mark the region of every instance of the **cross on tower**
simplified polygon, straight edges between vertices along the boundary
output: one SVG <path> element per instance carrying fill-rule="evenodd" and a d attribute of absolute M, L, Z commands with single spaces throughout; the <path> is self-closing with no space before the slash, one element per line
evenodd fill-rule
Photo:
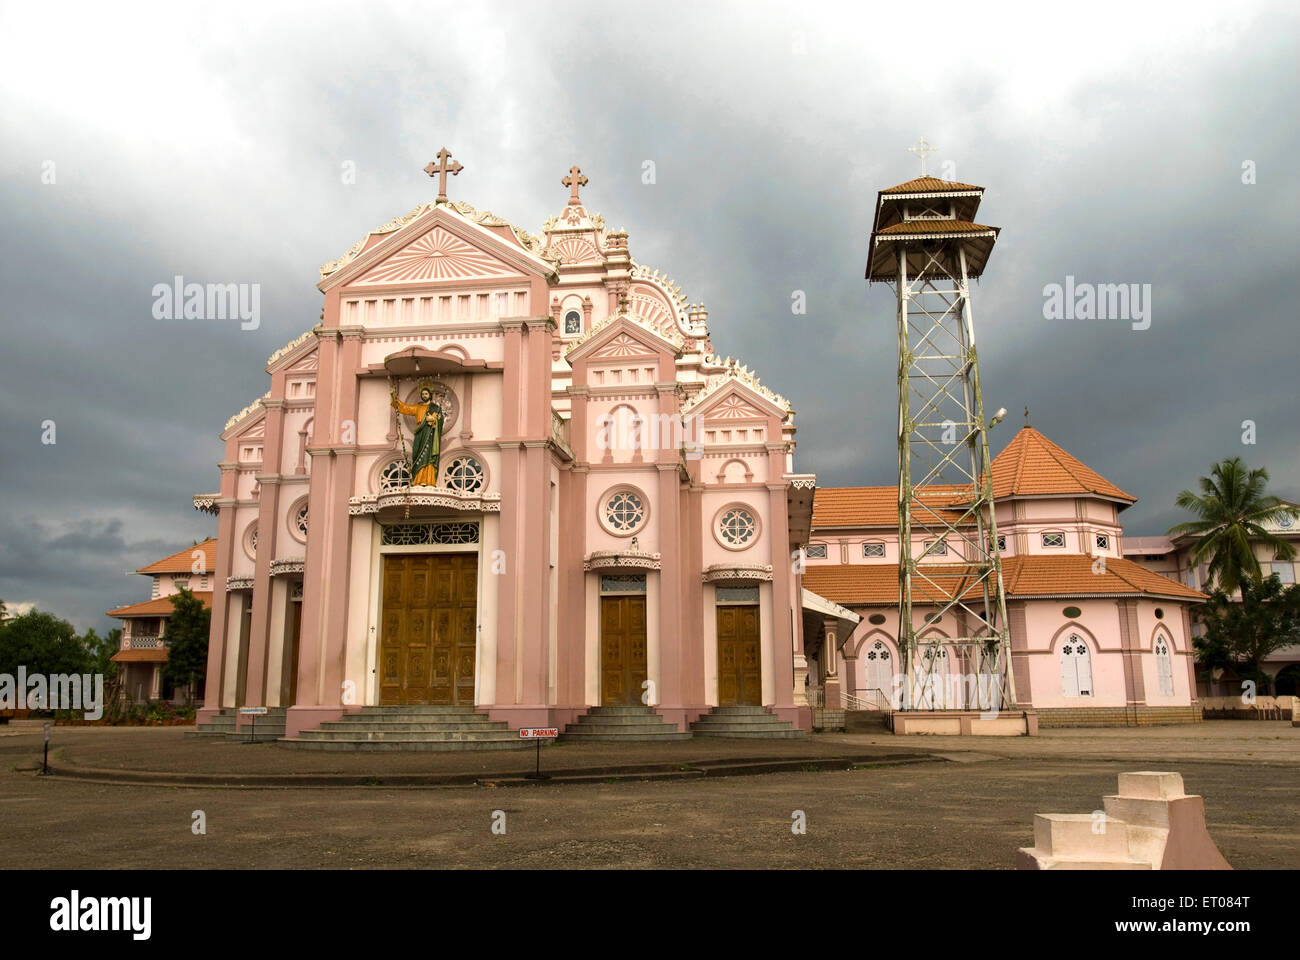
<path fill-rule="evenodd" d="M 926 176 L 926 157 L 937 150 L 933 145 L 928 143 L 922 135 L 916 145 L 908 148 L 908 151 L 918 155 L 921 163 L 921 176 Z"/>
<path fill-rule="evenodd" d="M 453 161 L 449 166 L 447 162 L 452 156 L 444 146 L 437 155 L 438 164 L 432 161 L 423 169 L 430 177 L 439 176 L 439 191 L 436 202 L 446 202 L 448 198 L 446 194 L 446 179 L 448 172 L 455 176 L 464 168 L 459 162 Z"/>
<path fill-rule="evenodd" d="M 569 174 L 562 179 L 562 185 L 567 186 L 571 188 L 571 194 L 569 202 L 569 206 L 580 206 L 581 202 L 579 196 L 579 187 L 587 185 L 589 179 L 582 174 L 579 167 L 575 165 L 570 168 Z"/>

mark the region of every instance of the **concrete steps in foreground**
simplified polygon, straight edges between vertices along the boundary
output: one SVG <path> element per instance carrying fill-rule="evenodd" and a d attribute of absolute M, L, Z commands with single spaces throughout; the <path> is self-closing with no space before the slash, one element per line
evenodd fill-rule
<path fill-rule="evenodd" d="M 675 724 L 669 723 L 649 706 L 632 706 L 594 706 L 574 722 L 567 725 L 559 738 L 566 741 L 581 742 L 670 742 L 691 739 L 691 733 L 679 731 Z"/>
<path fill-rule="evenodd" d="M 436 752 L 519 749 L 531 747 L 533 742 L 523 739 L 503 721 L 494 721 L 471 706 L 368 706 L 337 721 L 325 722 L 315 729 L 301 731 L 297 737 L 280 739 L 280 745 L 294 749 L 347 752 L 352 751 L 383 752 Z"/>
<path fill-rule="evenodd" d="M 791 723 L 781 720 L 761 706 L 720 706 L 703 715 L 690 726 L 695 736 L 725 739 L 793 739 L 806 737 L 806 731 L 795 729 Z"/>

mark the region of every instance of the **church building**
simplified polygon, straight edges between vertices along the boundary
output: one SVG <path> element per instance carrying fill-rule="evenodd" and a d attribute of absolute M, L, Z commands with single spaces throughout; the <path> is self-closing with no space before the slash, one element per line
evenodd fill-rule
<path fill-rule="evenodd" d="M 321 322 L 269 358 L 270 390 L 226 423 L 219 490 L 194 501 L 218 517 L 205 721 L 240 706 L 264 706 L 283 717 L 285 737 L 302 741 L 355 715 L 396 707 L 478 712 L 504 728 L 572 725 L 605 707 L 683 737 L 725 709 L 747 708 L 779 735 L 795 735 L 811 726 L 802 643 L 805 603 L 796 561 L 809 533 L 815 478 L 794 468 L 795 427 L 792 406 L 738 361 L 715 353 L 706 312 L 664 274 L 633 259 L 627 234 L 586 209 L 578 167 L 563 178 L 568 199 L 537 235 L 446 195 L 447 176 L 461 170 L 444 150 L 426 171 L 439 178 L 439 196 L 374 230 L 320 270 Z"/>

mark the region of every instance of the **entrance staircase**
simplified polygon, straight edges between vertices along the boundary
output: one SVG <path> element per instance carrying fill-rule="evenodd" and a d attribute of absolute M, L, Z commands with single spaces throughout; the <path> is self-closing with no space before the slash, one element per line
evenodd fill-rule
<path fill-rule="evenodd" d="M 492 721 L 487 714 L 478 712 L 471 706 L 365 706 L 357 713 L 349 714 L 337 721 L 324 722 L 316 729 L 301 731 L 297 737 L 280 739 L 281 746 L 298 749 L 326 751 L 441 752 L 534 748 L 532 741 L 523 739 L 503 721 Z"/>
<path fill-rule="evenodd" d="M 728 739 L 792 739 L 806 737 L 806 731 L 795 729 L 791 723 L 781 720 L 761 706 L 720 706 L 701 716 L 691 727 L 695 736 Z"/>
<path fill-rule="evenodd" d="M 680 732 L 675 725 L 667 722 L 649 706 L 602 706 L 592 708 L 575 722 L 568 724 L 559 739 L 570 741 L 584 742 L 601 741 L 628 742 L 634 741 L 653 742 L 669 742 L 691 739 L 692 734 Z"/>
<path fill-rule="evenodd" d="M 207 722 L 197 724 L 193 731 L 187 731 L 186 736 L 207 739 L 223 739 L 229 741 L 241 741 L 266 742 L 281 739 L 285 733 L 286 707 L 271 707 L 267 714 L 257 716 L 253 727 L 252 717 L 241 717 L 243 724 L 236 729 L 237 710 L 233 708 L 224 708 Z"/>

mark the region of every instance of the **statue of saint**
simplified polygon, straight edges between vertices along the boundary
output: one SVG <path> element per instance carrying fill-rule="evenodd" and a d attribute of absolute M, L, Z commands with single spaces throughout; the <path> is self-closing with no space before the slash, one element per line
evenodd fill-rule
<path fill-rule="evenodd" d="M 422 382 L 419 392 L 420 404 L 408 404 L 399 400 L 395 390 L 390 388 L 391 406 L 402 414 L 413 418 L 415 422 L 411 459 L 412 486 L 436 486 L 438 473 L 441 436 L 444 418 L 441 406 L 434 401 L 431 387 Z"/>

